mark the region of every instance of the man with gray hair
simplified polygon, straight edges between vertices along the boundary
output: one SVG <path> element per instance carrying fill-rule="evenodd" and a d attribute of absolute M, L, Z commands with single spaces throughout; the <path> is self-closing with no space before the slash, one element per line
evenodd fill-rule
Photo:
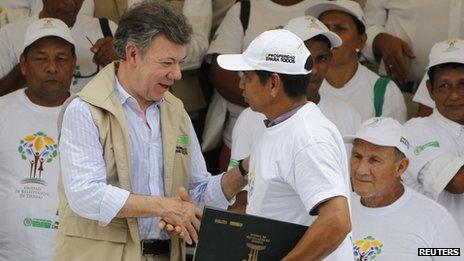
<path fill-rule="evenodd" d="M 197 232 L 200 226 L 201 210 L 198 206 L 209 205 L 224 208 L 233 202 L 234 195 L 240 191 L 245 184 L 245 171 L 236 168 L 222 175 L 212 176 L 207 172 L 198 141 L 190 120 L 181 102 L 167 91 L 173 83 L 181 78 L 181 63 L 186 56 L 186 45 L 190 40 L 191 30 L 184 16 L 176 11 L 168 4 L 157 1 L 145 1 L 131 8 L 122 18 L 115 36 L 115 48 L 121 60 L 106 67 L 73 99 L 68 100 L 60 124 L 61 132 L 60 146 L 62 174 L 58 189 L 60 196 L 60 226 L 55 255 L 56 260 L 185 260 L 185 247 L 177 234 L 188 243 L 197 240 Z M 157 226 L 160 220 L 180 230 L 171 235 Z"/>
<path fill-rule="evenodd" d="M 401 176 L 409 166 L 410 147 L 405 128 L 398 122 L 391 118 L 377 117 L 365 121 L 355 135 L 344 137 L 345 142 L 353 143 L 353 147 L 350 160 L 352 185 L 356 195 L 352 194 L 353 246 L 353 252 L 356 261 L 379 260 L 449 260 L 447 256 L 443 257 L 421 257 L 421 248 L 463 248 L 464 240 L 454 219 L 445 209 L 432 200 L 404 185 L 401 180 Z"/>

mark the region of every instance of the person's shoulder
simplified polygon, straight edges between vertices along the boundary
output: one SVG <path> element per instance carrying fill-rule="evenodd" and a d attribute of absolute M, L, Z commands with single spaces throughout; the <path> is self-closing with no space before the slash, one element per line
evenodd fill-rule
<path fill-rule="evenodd" d="M 335 133 L 339 133 L 337 128 L 323 113 L 319 108 L 319 107 L 312 102 L 308 102 L 300 111 L 302 111 L 298 114 L 298 118 L 294 119 L 297 121 L 298 128 L 291 128 L 298 136 L 303 137 L 307 137 L 307 140 L 313 142 L 324 142 L 330 140 L 334 137 Z"/>
<path fill-rule="evenodd" d="M 6 109 L 11 108 L 12 108 L 13 105 L 13 108 L 18 106 L 19 99 L 21 95 L 24 95 L 24 88 L 20 89 L 0 97 L 0 110 L 4 113 Z"/>
<path fill-rule="evenodd" d="M 416 213 L 426 219 L 433 223 L 438 221 L 436 219 L 442 218 L 446 216 L 450 216 L 450 213 L 441 205 L 435 201 L 420 193 L 410 188 L 406 188 L 410 195 L 410 199 L 407 206 L 412 212 Z"/>
<path fill-rule="evenodd" d="M 415 130 L 419 129 L 426 130 L 433 130 L 435 126 L 435 124 L 433 124 L 433 120 L 430 115 L 426 117 L 418 117 L 412 118 L 405 123 L 404 122 L 404 127 L 408 130 L 412 130 L 413 133 L 414 131 Z"/>
<path fill-rule="evenodd" d="M 8 30 L 6 31 L 16 30 L 19 28 L 27 28 L 28 25 L 33 21 L 38 19 L 38 17 L 32 16 L 12 23 L 10 23 L 2 27 L 0 30 Z"/>

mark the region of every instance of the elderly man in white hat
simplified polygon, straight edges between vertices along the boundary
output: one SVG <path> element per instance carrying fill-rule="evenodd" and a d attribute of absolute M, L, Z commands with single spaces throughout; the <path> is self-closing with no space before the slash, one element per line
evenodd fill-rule
<path fill-rule="evenodd" d="M 346 154 L 341 136 L 335 126 L 323 115 L 315 104 L 307 102 L 306 95 L 311 64 L 310 53 L 301 39 L 289 31 L 280 29 L 264 32 L 254 40 L 243 54 L 218 55 L 218 63 L 223 69 L 242 72 L 240 87 L 252 110 L 263 113 L 266 117 L 266 129 L 261 140 L 253 149 L 250 160 L 247 213 L 288 222 L 310 226 L 295 248 L 282 260 L 320 260 L 352 260 L 351 244 L 348 234 L 350 230 L 350 218 L 348 198 L 349 189 Z"/>
<path fill-rule="evenodd" d="M 432 115 L 422 118 L 416 118 L 407 122 L 405 126 L 410 133 L 412 144 L 415 148 L 411 160 L 411 164 L 406 177 L 407 184 L 442 204 L 455 218 L 462 232 L 464 232 L 464 130 L 464 41 L 459 39 L 445 41 L 435 44 L 431 50 L 427 70 L 429 78 L 427 85 L 428 91 L 436 106 Z"/>
<path fill-rule="evenodd" d="M 351 159 L 351 178 L 354 191 L 358 195 L 353 195 L 352 200 L 353 233 L 354 243 L 353 250 L 356 260 L 417 260 L 418 256 L 418 248 L 463 248 L 464 240 L 453 217 L 439 204 L 402 184 L 401 177 L 408 167 L 409 163 L 409 152 L 410 144 L 407 138 L 406 132 L 402 125 L 392 118 L 373 118 L 366 121 L 355 135 L 344 137 L 345 141 L 353 143 Z M 433 258 L 428 260 L 438 260 Z"/>
<path fill-rule="evenodd" d="M 51 18 L 37 20 L 31 23 L 27 30 L 20 58 L 20 69 L 26 80 L 26 88 L 21 89 L 0 98 L 0 198 L 2 198 L 2 221 L 0 225 L 0 259 L 9 260 L 52 260 L 58 225 L 58 218 L 57 214 L 58 204 L 57 185 L 59 170 L 59 164 L 57 146 L 58 136 L 56 124 L 62 103 L 69 97 L 69 90 L 76 62 L 75 49 L 75 43 L 66 24 L 60 20 Z"/>

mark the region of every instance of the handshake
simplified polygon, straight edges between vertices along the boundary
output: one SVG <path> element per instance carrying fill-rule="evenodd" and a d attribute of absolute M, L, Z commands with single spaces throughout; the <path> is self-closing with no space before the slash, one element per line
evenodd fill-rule
<path fill-rule="evenodd" d="M 187 191 L 184 187 L 180 187 L 179 189 L 177 198 L 165 198 L 165 202 L 164 207 L 161 213 L 161 218 L 158 225 L 160 229 L 165 229 L 173 236 L 180 236 L 187 244 L 198 243 L 198 233 L 200 226 L 202 215 L 202 209 L 195 205 L 190 198 Z"/>

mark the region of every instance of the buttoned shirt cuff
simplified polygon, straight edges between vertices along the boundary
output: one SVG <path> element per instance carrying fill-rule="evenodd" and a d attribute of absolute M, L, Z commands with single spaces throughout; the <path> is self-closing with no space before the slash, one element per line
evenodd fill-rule
<path fill-rule="evenodd" d="M 419 173 L 418 178 L 419 182 L 423 184 L 424 189 L 428 196 L 436 200 L 440 194 L 464 164 L 464 157 L 458 157 L 451 154 L 447 153 L 440 156 L 426 164 Z"/>
<path fill-rule="evenodd" d="M 367 40 L 362 52 L 365 58 L 369 61 L 375 63 L 377 63 L 373 49 L 373 42 L 376 36 L 381 33 L 385 32 L 384 28 L 380 26 L 372 26 L 368 28 L 367 28 L 366 32 L 367 36 Z"/>
<path fill-rule="evenodd" d="M 127 200 L 129 196 L 130 192 L 126 190 L 116 187 L 109 185 L 108 184 L 101 203 L 100 210 L 99 221 L 99 225 L 104 226 L 108 225 L 111 221 L 118 213 L 122 208 Z"/>
<path fill-rule="evenodd" d="M 235 202 L 235 196 L 229 200 L 228 200 L 223 192 L 221 184 L 222 176 L 223 178 L 224 173 L 222 173 L 222 174 L 214 176 L 211 177 L 210 186 L 212 188 L 219 188 L 217 189 L 213 189 L 211 192 L 211 198 L 209 198 L 209 202 L 205 202 L 207 206 L 208 205 L 214 206 L 225 209 L 229 206 L 234 204 Z"/>

